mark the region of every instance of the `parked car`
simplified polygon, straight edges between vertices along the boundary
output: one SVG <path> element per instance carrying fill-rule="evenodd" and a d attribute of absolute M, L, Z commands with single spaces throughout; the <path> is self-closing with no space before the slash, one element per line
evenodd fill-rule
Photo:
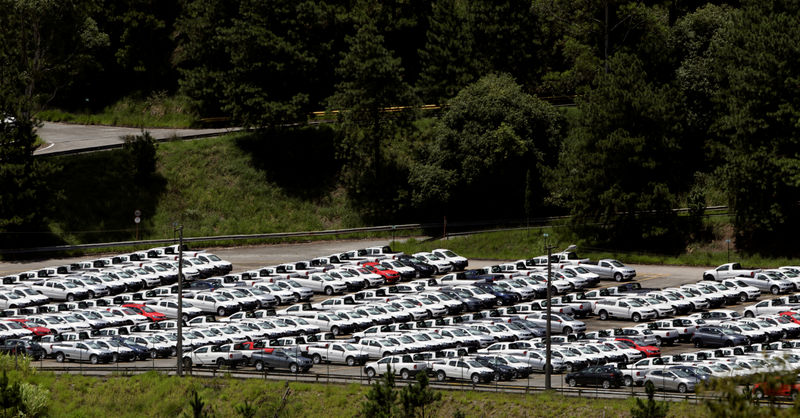
<path fill-rule="evenodd" d="M 623 375 L 616 367 L 606 365 L 600 366 L 591 366 L 575 372 L 568 373 L 565 377 L 566 382 L 570 387 L 583 386 L 601 386 L 605 389 L 620 387 L 624 385 Z"/>
<path fill-rule="evenodd" d="M 261 351 L 257 351 L 253 353 L 250 359 L 251 364 L 259 371 L 266 369 L 287 369 L 292 373 L 305 373 L 313 367 L 313 361 L 299 353 L 291 350 L 287 350 L 270 348 L 266 348 Z"/>
<path fill-rule="evenodd" d="M 652 383 L 656 390 L 671 391 L 676 391 L 680 393 L 694 392 L 696 386 L 699 382 L 698 378 L 684 371 L 676 369 L 664 370 L 655 369 L 647 372 L 645 379 L 645 384 Z"/>

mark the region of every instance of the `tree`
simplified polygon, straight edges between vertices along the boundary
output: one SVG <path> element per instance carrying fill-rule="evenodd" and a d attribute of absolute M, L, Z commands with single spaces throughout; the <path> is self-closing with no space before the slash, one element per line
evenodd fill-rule
<path fill-rule="evenodd" d="M 432 128 L 432 136 L 412 166 L 409 181 L 413 191 L 413 201 L 418 208 L 437 216 L 453 213 L 468 216 L 475 210 L 480 210 L 480 216 L 523 216 L 526 183 L 530 185 L 534 196 L 541 187 L 543 174 L 554 161 L 563 128 L 563 117 L 552 106 L 524 92 L 510 75 L 489 75 L 466 87 L 453 99 Z M 472 203 L 477 199 L 501 198 L 503 204 L 488 209 L 484 206 L 477 207 Z M 529 169 L 533 180 L 527 181 Z"/>
<path fill-rule="evenodd" d="M 24 412 L 24 408 L 21 388 L 18 382 L 10 383 L 5 370 L 4 370 L 0 379 L 0 407 L 2 410 L 0 413 L 3 417 L 15 417 Z"/>
<path fill-rule="evenodd" d="M 631 410 L 631 416 L 634 418 L 661 418 L 666 417 L 669 407 L 666 402 L 657 402 L 654 400 L 655 388 L 654 384 L 648 380 L 645 385 L 645 390 L 647 394 L 647 401 L 645 402 L 638 398 L 636 398 L 636 405 Z"/>
<path fill-rule="evenodd" d="M 359 8 L 364 14 L 357 17 L 355 35 L 346 37 L 349 50 L 343 54 L 336 71 L 341 80 L 336 87 L 336 92 L 329 100 L 329 107 L 338 111 L 338 119 L 341 125 L 338 155 L 344 162 L 342 174 L 343 180 L 353 200 L 361 204 L 366 215 L 373 218 L 379 214 L 390 214 L 401 209 L 403 204 L 402 193 L 398 193 L 399 181 L 398 172 L 402 173 L 392 147 L 394 141 L 404 136 L 415 114 L 415 107 L 418 103 L 409 85 L 404 81 L 402 64 L 384 45 L 383 38 L 370 16 L 377 13 L 378 3 L 366 2 Z"/>
<path fill-rule="evenodd" d="M 592 241 L 632 246 L 646 245 L 672 249 L 681 244 L 676 236 L 676 217 L 672 211 L 677 201 L 677 195 L 689 185 L 693 167 L 685 167 L 678 96 L 673 86 L 650 82 L 638 57 L 626 54 L 617 54 L 610 59 L 609 73 L 600 75 L 596 86 L 579 103 L 580 117 L 563 148 L 558 169 L 551 184 L 551 191 L 564 199 L 573 216 L 573 225 Z"/>
<path fill-rule="evenodd" d="M 417 383 L 406 386 L 400 393 L 400 402 L 403 416 L 413 418 L 417 416 L 419 410 L 419 417 L 426 418 L 426 407 L 441 399 L 441 393 L 436 392 L 429 388 L 429 380 L 427 374 L 423 372 L 416 375 Z"/>
<path fill-rule="evenodd" d="M 800 191 L 800 125 L 796 122 L 800 116 L 800 102 L 796 93 L 800 72 L 797 66 L 787 64 L 800 61 L 800 18 L 795 2 L 774 0 L 770 1 L 745 1 L 741 10 L 735 14 L 711 45 L 719 87 L 713 99 L 720 112 L 713 129 L 719 137 L 725 161 L 717 173 L 725 179 L 730 204 L 735 213 L 734 224 L 737 247 L 743 250 L 773 254 L 797 254 L 796 247 L 792 244 L 800 228 L 800 210 L 797 204 L 797 196 Z"/>
<path fill-rule="evenodd" d="M 392 417 L 396 409 L 397 394 L 395 388 L 394 374 L 390 367 L 380 380 L 375 382 L 366 395 L 366 400 L 362 404 L 362 415 L 371 418 L 385 418 Z"/>

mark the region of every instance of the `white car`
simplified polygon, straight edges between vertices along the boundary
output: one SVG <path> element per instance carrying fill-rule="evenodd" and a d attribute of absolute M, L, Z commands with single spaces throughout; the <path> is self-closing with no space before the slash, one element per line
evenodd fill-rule
<path fill-rule="evenodd" d="M 440 258 L 435 255 L 431 253 L 423 252 L 413 254 L 413 256 L 424 261 L 425 263 L 429 264 L 434 267 L 435 274 L 443 274 L 451 272 L 454 268 L 452 263 L 444 259 Z"/>
<path fill-rule="evenodd" d="M 432 252 L 433 255 L 439 258 L 452 264 L 454 270 L 459 271 L 463 271 L 468 265 L 468 259 L 462 256 L 460 256 L 448 249 L 434 249 Z"/>
<path fill-rule="evenodd" d="M 382 375 L 391 369 L 393 374 L 401 376 L 402 379 L 407 380 L 414 378 L 419 373 L 427 373 L 427 363 L 423 361 L 417 361 L 413 360 L 412 356 L 408 354 L 399 355 L 386 357 L 374 362 L 370 362 L 365 365 L 364 370 L 368 377 L 372 378 L 378 375 Z"/>
<path fill-rule="evenodd" d="M 760 297 L 761 291 L 757 288 L 753 286 L 748 285 L 740 280 L 735 279 L 731 279 L 723 280 L 721 283 L 729 289 L 733 289 L 739 292 L 738 297 L 739 302 L 743 303 L 749 301 L 754 301 Z"/>

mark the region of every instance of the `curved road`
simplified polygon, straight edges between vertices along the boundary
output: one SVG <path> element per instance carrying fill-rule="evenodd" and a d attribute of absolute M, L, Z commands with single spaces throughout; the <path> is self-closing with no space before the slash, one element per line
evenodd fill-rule
<path fill-rule="evenodd" d="M 138 128 L 98 125 L 85 125 L 45 122 L 42 127 L 38 129 L 37 134 L 48 144 L 34 151 L 34 155 L 51 155 L 65 153 L 120 147 L 123 143 L 122 136 L 141 134 L 143 129 L 147 131 L 157 140 L 163 140 L 175 137 L 185 139 L 223 134 L 238 130 L 234 128 L 212 129 L 185 129 L 163 128 Z"/>

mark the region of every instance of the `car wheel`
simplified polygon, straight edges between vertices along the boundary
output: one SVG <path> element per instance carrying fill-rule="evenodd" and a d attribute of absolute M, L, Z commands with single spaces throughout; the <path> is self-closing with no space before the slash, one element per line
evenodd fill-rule
<path fill-rule="evenodd" d="M 713 281 L 714 279 L 715 278 L 711 275 L 705 275 L 704 277 L 703 275 L 703 280 L 709 281 Z"/>
<path fill-rule="evenodd" d="M 437 380 L 441 382 L 443 382 L 447 379 L 446 375 L 444 371 L 439 371 L 437 374 Z"/>
<path fill-rule="evenodd" d="M 682 383 L 678 385 L 678 392 L 681 393 L 686 393 L 688 389 L 687 385 Z"/>
<path fill-rule="evenodd" d="M 385 352 L 382 357 L 387 357 L 391 355 L 391 353 L 389 352 Z"/>
<path fill-rule="evenodd" d="M 355 360 L 352 356 L 348 356 L 346 359 L 346 364 L 349 366 L 354 366 L 355 364 Z"/>
<path fill-rule="evenodd" d="M 614 276 L 615 281 L 620 282 L 621 282 L 623 278 L 621 273 L 615 273 Z"/>
<path fill-rule="evenodd" d="M 186 368 L 190 368 L 192 365 L 192 361 L 189 357 L 185 357 L 183 360 L 183 366 Z"/>
<path fill-rule="evenodd" d="M 183 314 L 182 318 L 183 322 L 188 322 L 189 318 L 189 316 L 185 314 Z"/>
<path fill-rule="evenodd" d="M 641 321 L 641 315 L 637 313 L 634 313 L 632 316 L 632 318 L 633 322 L 637 323 Z"/>
<path fill-rule="evenodd" d="M 480 380 L 480 375 L 476 373 L 471 376 L 471 381 L 475 384 L 476 384 L 480 383 L 481 379 Z"/>
<path fill-rule="evenodd" d="M 404 369 L 402 369 L 400 374 L 402 379 L 405 380 L 409 380 L 410 378 L 410 374 L 408 370 Z"/>
<path fill-rule="evenodd" d="M 321 356 L 318 354 L 314 354 L 312 357 L 313 363 L 316 364 L 320 364 L 322 360 L 321 361 Z"/>
<path fill-rule="evenodd" d="M 376 374 L 375 370 L 372 368 L 368 368 L 366 371 L 366 373 L 369 378 L 373 378 Z"/>
<path fill-rule="evenodd" d="M 703 344 L 701 340 L 700 339 L 696 339 L 694 342 L 694 346 L 697 348 L 702 348 L 703 346 Z"/>
<path fill-rule="evenodd" d="M 624 385 L 629 387 L 632 386 L 633 386 L 633 381 L 632 377 L 628 376 L 625 376 L 624 379 Z"/>
<path fill-rule="evenodd" d="M 324 289 L 325 294 L 329 296 L 333 295 L 334 292 L 332 287 L 329 286 Z"/>
<path fill-rule="evenodd" d="M 662 345 L 662 341 L 661 337 L 657 336 L 656 337 L 656 346 L 661 347 Z"/>
<path fill-rule="evenodd" d="M 75 299 L 74 295 L 70 293 L 70 294 L 67 295 L 66 300 L 70 302 L 73 302 Z"/>
<path fill-rule="evenodd" d="M 568 362 L 566 363 L 565 364 L 565 370 L 568 372 L 572 372 L 574 371 L 574 367 L 573 363 L 569 362 Z"/>
<path fill-rule="evenodd" d="M 157 358 L 157 351 L 154 349 L 152 349 L 148 352 L 150 352 L 150 358 L 153 359 Z"/>
<path fill-rule="evenodd" d="M 222 358 L 218 358 L 215 362 L 215 363 L 217 366 L 218 367 L 223 367 L 224 365 L 224 359 Z"/>
<path fill-rule="evenodd" d="M 747 302 L 747 294 L 744 292 L 743 292 L 739 294 L 739 302 L 743 302 L 741 303 Z"/>
<path fill-rule="evenodd" d="M 504 304 L 503 299 L 498 297 L 496 301 L 496 304 L 499 306 L 503 306 Z"/>
<path fill-rule="evenodd" d="M 569 380 L 568 378 L 568 385 L 571 387 L 575 387 L 577 386 L 577 382 L 574 378 L 570 378 Z"/>
<path fill-rule="evenodd" d="M 611 387 L 612 386 L 610 381 L 608 380 L 604 380 L 602 383 L 602 387 L 605 389 L 610 389 Z"/>
<path fill-rule="evenodd" d="M 762 399 L 766 396 L 765 395 L 762 389 L 761 390 L 760 388 L 755 390 L 755 395 L 756 399 Z"/>
<path fill-rule="evenodd" d="M 369 288 L 370 286 L 370 282 L 368 280 L 364 280 L 363 283 L 364 288 Z"/>
<path fill-rule="evenodd" d="M 565 335 L 567 335 L 571 334 L 573 330 L 572 329 L 571 327 L 566 327 L 562 330 Z"/>
<path fill-rule="evenodd" d="M 58 352 L 57 354 L 56 352 L 55 358 L 57 362 L 62 363 L 65 361 L 65 356 L 62 352 Z"/>
<path fill-rule="evenodd" d="M 292 363 L 291 365 L 290 363 L 289 369 L 291 373 L 297 373 L 299 369 L 298 370 L 298 366 L 296 363 Z"/>
<path fill-rule="evenodd" d="M 218 316 L 225 316 L 225 309 L 223 307 L 219 307 L 221 308 L 218 308 L 217 313 Z"/>
<path fill-rule="evenodd" d="M 113 363 L 117 363 L 119 359 L 117 353 L 113 353 L 112 356 L 112 361 Z"/>
<path fill-rule="evenodd" d="M 744 316 L 750 318 L 754 318 L 755 316 L 755 314 L 751 311 L 745 311 Z"/>
<path fill-rule="evenodd" d="M 302 299 L 300 294 L 298 293 L 293 293 L 293 295 L 298 303 Z"/>
<path fill-rule="evenodd" d="M 275 297 L 277 306 L 278 305 L 282 305 L 283 303 L 283 302 L 280 297 L 276 296 Z"/>
<path fill-rule="evenodd" d="M 697 309 L 696 305 L 694 303 L 690 303 L 690 307 L 691 311 L 696 311 Z"/>
<path fill-rule="evenodd" d="M 264 367 L 264 365 L 262 361 L 256 361 L 256 363 L 254 365 L 256 370 L 259 371 L 263 371 Z"/>
<path fill-rule="evenodd" d="M 790 394 L 792 401 L 796 401 L 798 397 L 798 391 L 796 390 L 792 390 Z"/>
<path fill-rule="evenodd" d="M 771 294 L 776 295 L 778 295 L 780 292 L 780 290 L 778 286 L 772 286 L 770 289 Z"/>
<path fill-rule="evenodd" d="M 177 356 L 177 349 L 176 347 L 172 347 L 170 351 L 170 356 Z"/>
<path fill-rule="evenodd" d="M 95 294 L 92 290 L 88 291 L 88 296 L 90 299 L 94 299 L 95 298 Z"/>
<path fill-rule="evenodd" d="M 334 336 L 338 336 L 340 334 L 340 330 L 338 326 L 335 326 L 331 328 L 331 334 L 332 332 Z"/>
<path fill-rule="evenodd" d="M 605 310 L 601 310 L 599 313 L 599 319 L 604 321 L 608 319 L 608 314 Z"/>

